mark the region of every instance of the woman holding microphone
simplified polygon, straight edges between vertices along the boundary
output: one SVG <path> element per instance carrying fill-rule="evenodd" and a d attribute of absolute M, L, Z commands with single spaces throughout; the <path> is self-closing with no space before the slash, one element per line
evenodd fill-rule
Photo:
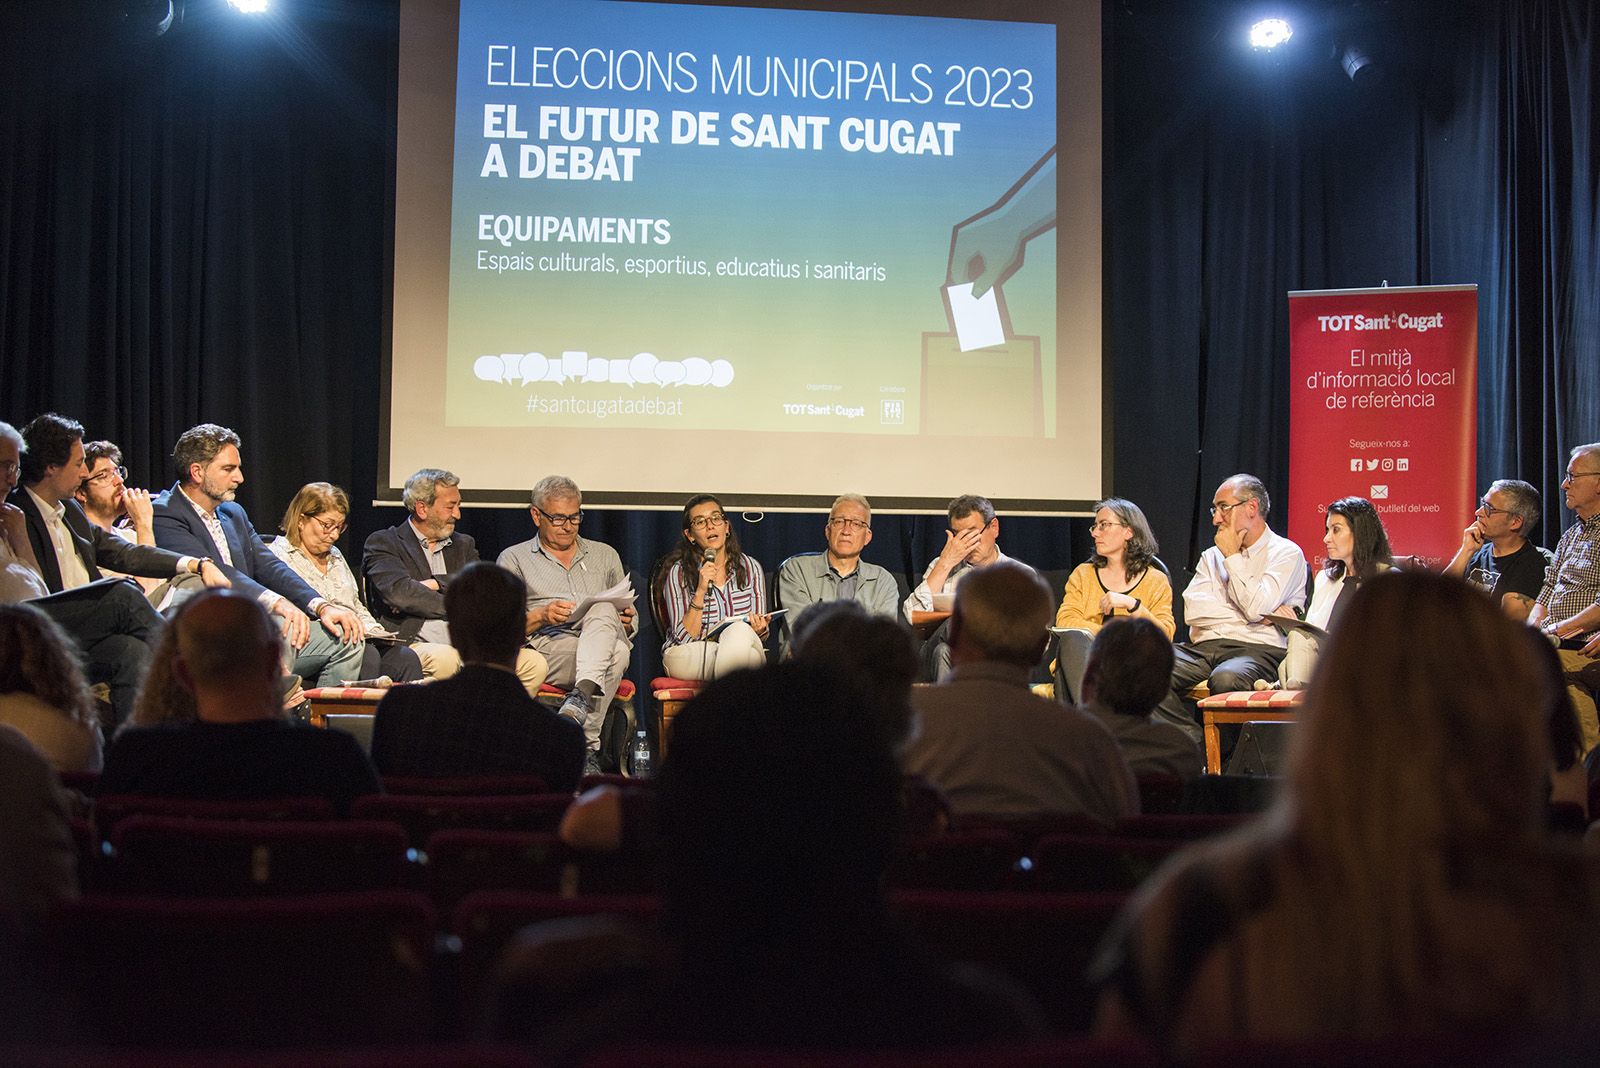
<path fill-rule="evenodd" d="M 743 668 L 760 666 L 766 662 L 765 642 L 769 627 L 765 575 L 759 562 L 742 552 L 722 505 L 714 496 L 702 494 L 689 499 L 682 512 L 682 540 L 658 566 L 659 590 L 655 592 L 664 630 L 663 665 L 669 676 L 689 680 L 710 680 Z"/>

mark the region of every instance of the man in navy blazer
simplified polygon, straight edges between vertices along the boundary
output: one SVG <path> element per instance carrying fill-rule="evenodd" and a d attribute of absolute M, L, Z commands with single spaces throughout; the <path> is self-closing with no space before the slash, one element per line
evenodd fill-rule
<path fill-rule="evenodd" d="M 529 695 L 517 677 L 516 662 L 523 642 L 525 589 L 519 577 L 493 563 L 469 563 L 448 585 L 444 597 L 450 637 L 465 664 L 455 677 L 423 685 L 401 686 L 389 690 L 377 708 L 370 754 L 381 775 L 419 777 L 520 774 L 541 776 L 552 791 L 569 792 L 577 788 L 584 764 L 585 742 L 582 728 L 573 720 L 556 714 Z"/>
<path fill-rule="evenodd" d="M 213 560 L 241 593 L 259 600 L 268 611 L 279 617 L 283 634 L 294 654 L 292 671 L 314 685 L 335 685 L 358 678 L 365 643 L 362 625 L 354 613 L 322 598 L 267 547 L 234 497 L 243 479 L 239 437 L 230 429 L 213 424 L 202 424 L 182 433 L 173 451 L 180 480 L 155 501 L 153 526 L 158 545 L 173 552 Z M 311 626 L 313 617 L 321 626 Z"/>

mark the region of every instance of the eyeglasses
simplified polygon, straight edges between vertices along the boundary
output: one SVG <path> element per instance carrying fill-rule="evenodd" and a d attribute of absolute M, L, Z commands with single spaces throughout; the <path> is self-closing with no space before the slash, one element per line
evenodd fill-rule
<path fill-rule="evenodd" d="M 347 529 L 347 522 L 343 521 L 335 522 L 307 515 L 304 519 L 315 524 L 327 535 L 336 537 Z"/>
<path fill-rule="evenodd" d="M 870 529 L 870 522 L 847 517 L 832 517 L 827 521 L 827 525 L 836 527 L 847 532 L 862 529 Z"/>
<path fill-rule="evenodd" d="M 118 466 L 113 468 L 105 469 L 85 479 L 85 484 L 101 484 L 108 481 L 113 477 L 120 482 L 125 482 L 128 475 L 127 467 Z"/>
<path fill-rule="evenodd" d="M 20 469 L 20 461 L 0 461 L 0 472 L 9 475 L 15 475 Z"/>
<path fill-rule="evenodd" d="M 1568 471 L 1566 475 L 1562 480 L 1561 484 L 1568 484 L 1577 478 L 1592 476 L 1600 476 L 1600 471 L 1588 472 L 1574 472 Z"/>
<path fill-rule="evenodd" d="M 1491 505 L 1486 497 L 1478 502 L 1478 510 L 1483 512 L 1486 518 L 1491 518 L 1497 514 L 1512 514 L 1511 510 L 1497 508 Z"/>
<path fill-rule="evenodd" d="M 1249 503 L 1253 498 L 1226 503 L 1216 502 L 1211 505 L 1209 510 L 1212 515 L 1221 515 L 1225 517 L 1234 509 Z"/>
<path fill-rule="evenodd" d="M 575 526 L 581 523 L 584 515 L 582 509 L 569 515 L 553 515 L 536 506 L 536 510 L 554 527 L 564 527 Z"/>
<path fill-rule="evenodd" d="M 1118 521 L 1098 521 L 1090 526 L 1091 532 L 1096 533 L 1106 532 L 1116 527 L 1123 527 L 1127 525 Z"/>
<path fill-rule="evenodd" d="M 725 513 L 718 511 L 707 515 L 693 518 L 690 522 L 691 529 L 702 530 L 710 526 L 719 526 L 727 524 L 727 517 Z"/>

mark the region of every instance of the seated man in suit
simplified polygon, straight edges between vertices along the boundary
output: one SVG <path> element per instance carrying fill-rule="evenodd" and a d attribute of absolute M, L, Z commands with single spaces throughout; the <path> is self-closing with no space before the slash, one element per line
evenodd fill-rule
<path fill-rule="evenodd" d="M 456 575 L 444 594 L 451 641 L 465 663 L 457 675 L 429 686 L 398 687 L 389 691 L 377 708 L 370 752 L 380 774 L 402 776 L 443 776 L 525 774 L 541 776 L 553 791 L 575 791 L 584 766 L 585 744 L 582 728 L 566 717 L 559 716 L 528 695 L 515 674 L 515 664 L 524 639 L 526 589 L 519 578 L 495 564 L 474 561 Z"/>
<path fill-rule="evenodd" d="M 241 591 L 206 591 L 182 605 L 171 624 L 177 628 L 177 657 L 172 667 L 178 683 L 194 697 L 198 720 L 129 728 L 119 733 L 108 751 L 98 789 L 101 795 L 130 794 L 198 799 L 237 800 L 308 796 L 326 796 L 340 814 L 347 814 L 355 797 L 382 791 L 374 769 L 353 735 L 303 726 L 285 720 L 278 698 L 281 641 L 262 603 Z"/>
<path fill-rule="evenodd" d="M 788 651 L 790 624 L 808 605 L 843 599 L 859 602 L 872 614 L 894 618 L 898 611 L 899 592 L 894 578 L 885 568 L 861 560 L 862 553 L 872 540 L 870 503 L 860 494 L 841 494 L 832 504 L 825 527 L 826 549 L 825 553 L 796 555 L 783 562 L 778 575 L 778 602 L 789 613 L 783 629 L 785 655 Z"/>
<path fill-rule="evenodd" d="M 615 587 L 627 577 L 618 553 L 611 546 L 579 537 L 578 530 L 583 518 L 581 491 L 572 479 L 554 474 L 539 481 L 532 491 L 530 513 L 537 532 L 534 538 L 504 550 L 497 562 L 521 578 L 527 588 L 525 630 L 528 645 L 543 654 L 550 667 L 550 682 L 570 690 L 560 712 L 584 726 L 588 749 L 585 773 L 598 772 L 602 724 L 628 667 L 636 612 L 631 604 L 619 610 L 610 603 L 596 603 L 579 621 L 571 618 L 579 601 Z"/>
<path fill-rule="evenodd" d="M 213 424 L 201 424 L 180 435 L 173 452 L 180 480 L 155 501 L 153 524 L 158 545 L 175 552 L 215 562 L 242 592 L 259 600 L 272 614 L 279 616 L 286 641 L 293 652 L 292 672 L 313 685 L 338 685 L 358 678 L 364 649 L 363 628 L 355 614 L 317 595 L 295 572 L 269 549 L 235 499 L 237 488 L 243 481 L 240 439 L 232 430 Z"/>
<path fill-rule="evenodd" d="M 461 656 L 452 648 L 445 593 L 463 568 L 480 559 L 472 536 L 457 531 L 462 499 L 457 475 L 442 469 L 421 469 L 407 479 L 402 500 L 409 516 L 394 527 L 376 531 L 367 538 L 361 565 L 370 609 L 379 622 L 418 652 L 426 678 L 448 678 L 461 668 Z M 548 670 L 543 656 L 530 648 L 518 654 L 514 670 L 530 696 L 536 696 Z"/>
<path fill-rule="evenodd" d="M 89 681 L 108 684 L 114 718 L 120 723 L 132 713 L 137 687 L 148 665 L 162 621 L 135 585 L 123 582 L 100 582 L 99 561 L 169 578 L 178 569 L 194 569 L 198 562 L 144 546 L 130 556 L 95 536 L 67 487 L 82 478 L 81 426 L 55 415 L 39 417 L 29 426 L 40 446 L 37 456 L 15 428 L 0 422 L 0 494 L 11 496 L 11 503 L 0 503 L 0 601 L 29 601 L 59 624 L 81 649 Z M 214 568 L 205 569 L 212 582 L 228 581 Z M 12 493 L 20 473 L 32 486 Z"/>
<path fill-rule="evenodd" d="M 1028 670 L 1040 661 L 1054 609 L 1052 593 L 1031 567 L 1005 560 L 977 570 L 957 587 L 950 629 L 953 668 L 944 683 L 918 688 L 911 698 L 920 726 L 901 758 L 905 773 L 921 776 L 944 791 L 955 816 L 1015 819 L 1046 815 L 1085 815 L 1108 825 L 1140 810 L 1136 781 L 1109 730 L 1087 712 L 1029 693 Z"/>
<path fill-rule="evenodd" d="M 26 445 L 21 475 L 24 489 L 13 496 L 28 519 L 29 537 L 48 588 L 54 593 L 100 580 L 102 567 L 118 574 L 170 580 L 177 574 L 197 574 L 214 588 L 230 584 L 221 570 L 204 558 L 190 557 L 123 539 L 89 520 L 76 496 L 88 474 L 81 423 L 47 412 L 33 419 L 21 432 Z"/>

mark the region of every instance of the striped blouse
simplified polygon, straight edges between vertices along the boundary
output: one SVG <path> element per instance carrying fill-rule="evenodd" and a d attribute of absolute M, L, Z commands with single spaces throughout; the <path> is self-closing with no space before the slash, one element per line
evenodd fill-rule
<path fill-rule="evenodd" d="M 759 562 L 747 554 L 741 554 L 749 579 L 747 585 L 737 586 L 733 584 L 731 570 L 728 584 L 722 587 L 712 586 L 708 588 L 702 613 L 702 633 L 729 619 L 739 619 L 751 614 L 767 614 L 766 578 Z M 698 635 L 691 636 L 684 627 L 691 595 L 683 586 L 682 564 L 673 564 L 666 575 L 663 593 L 667 626 L 663 649 L 700 639 Z"/>

